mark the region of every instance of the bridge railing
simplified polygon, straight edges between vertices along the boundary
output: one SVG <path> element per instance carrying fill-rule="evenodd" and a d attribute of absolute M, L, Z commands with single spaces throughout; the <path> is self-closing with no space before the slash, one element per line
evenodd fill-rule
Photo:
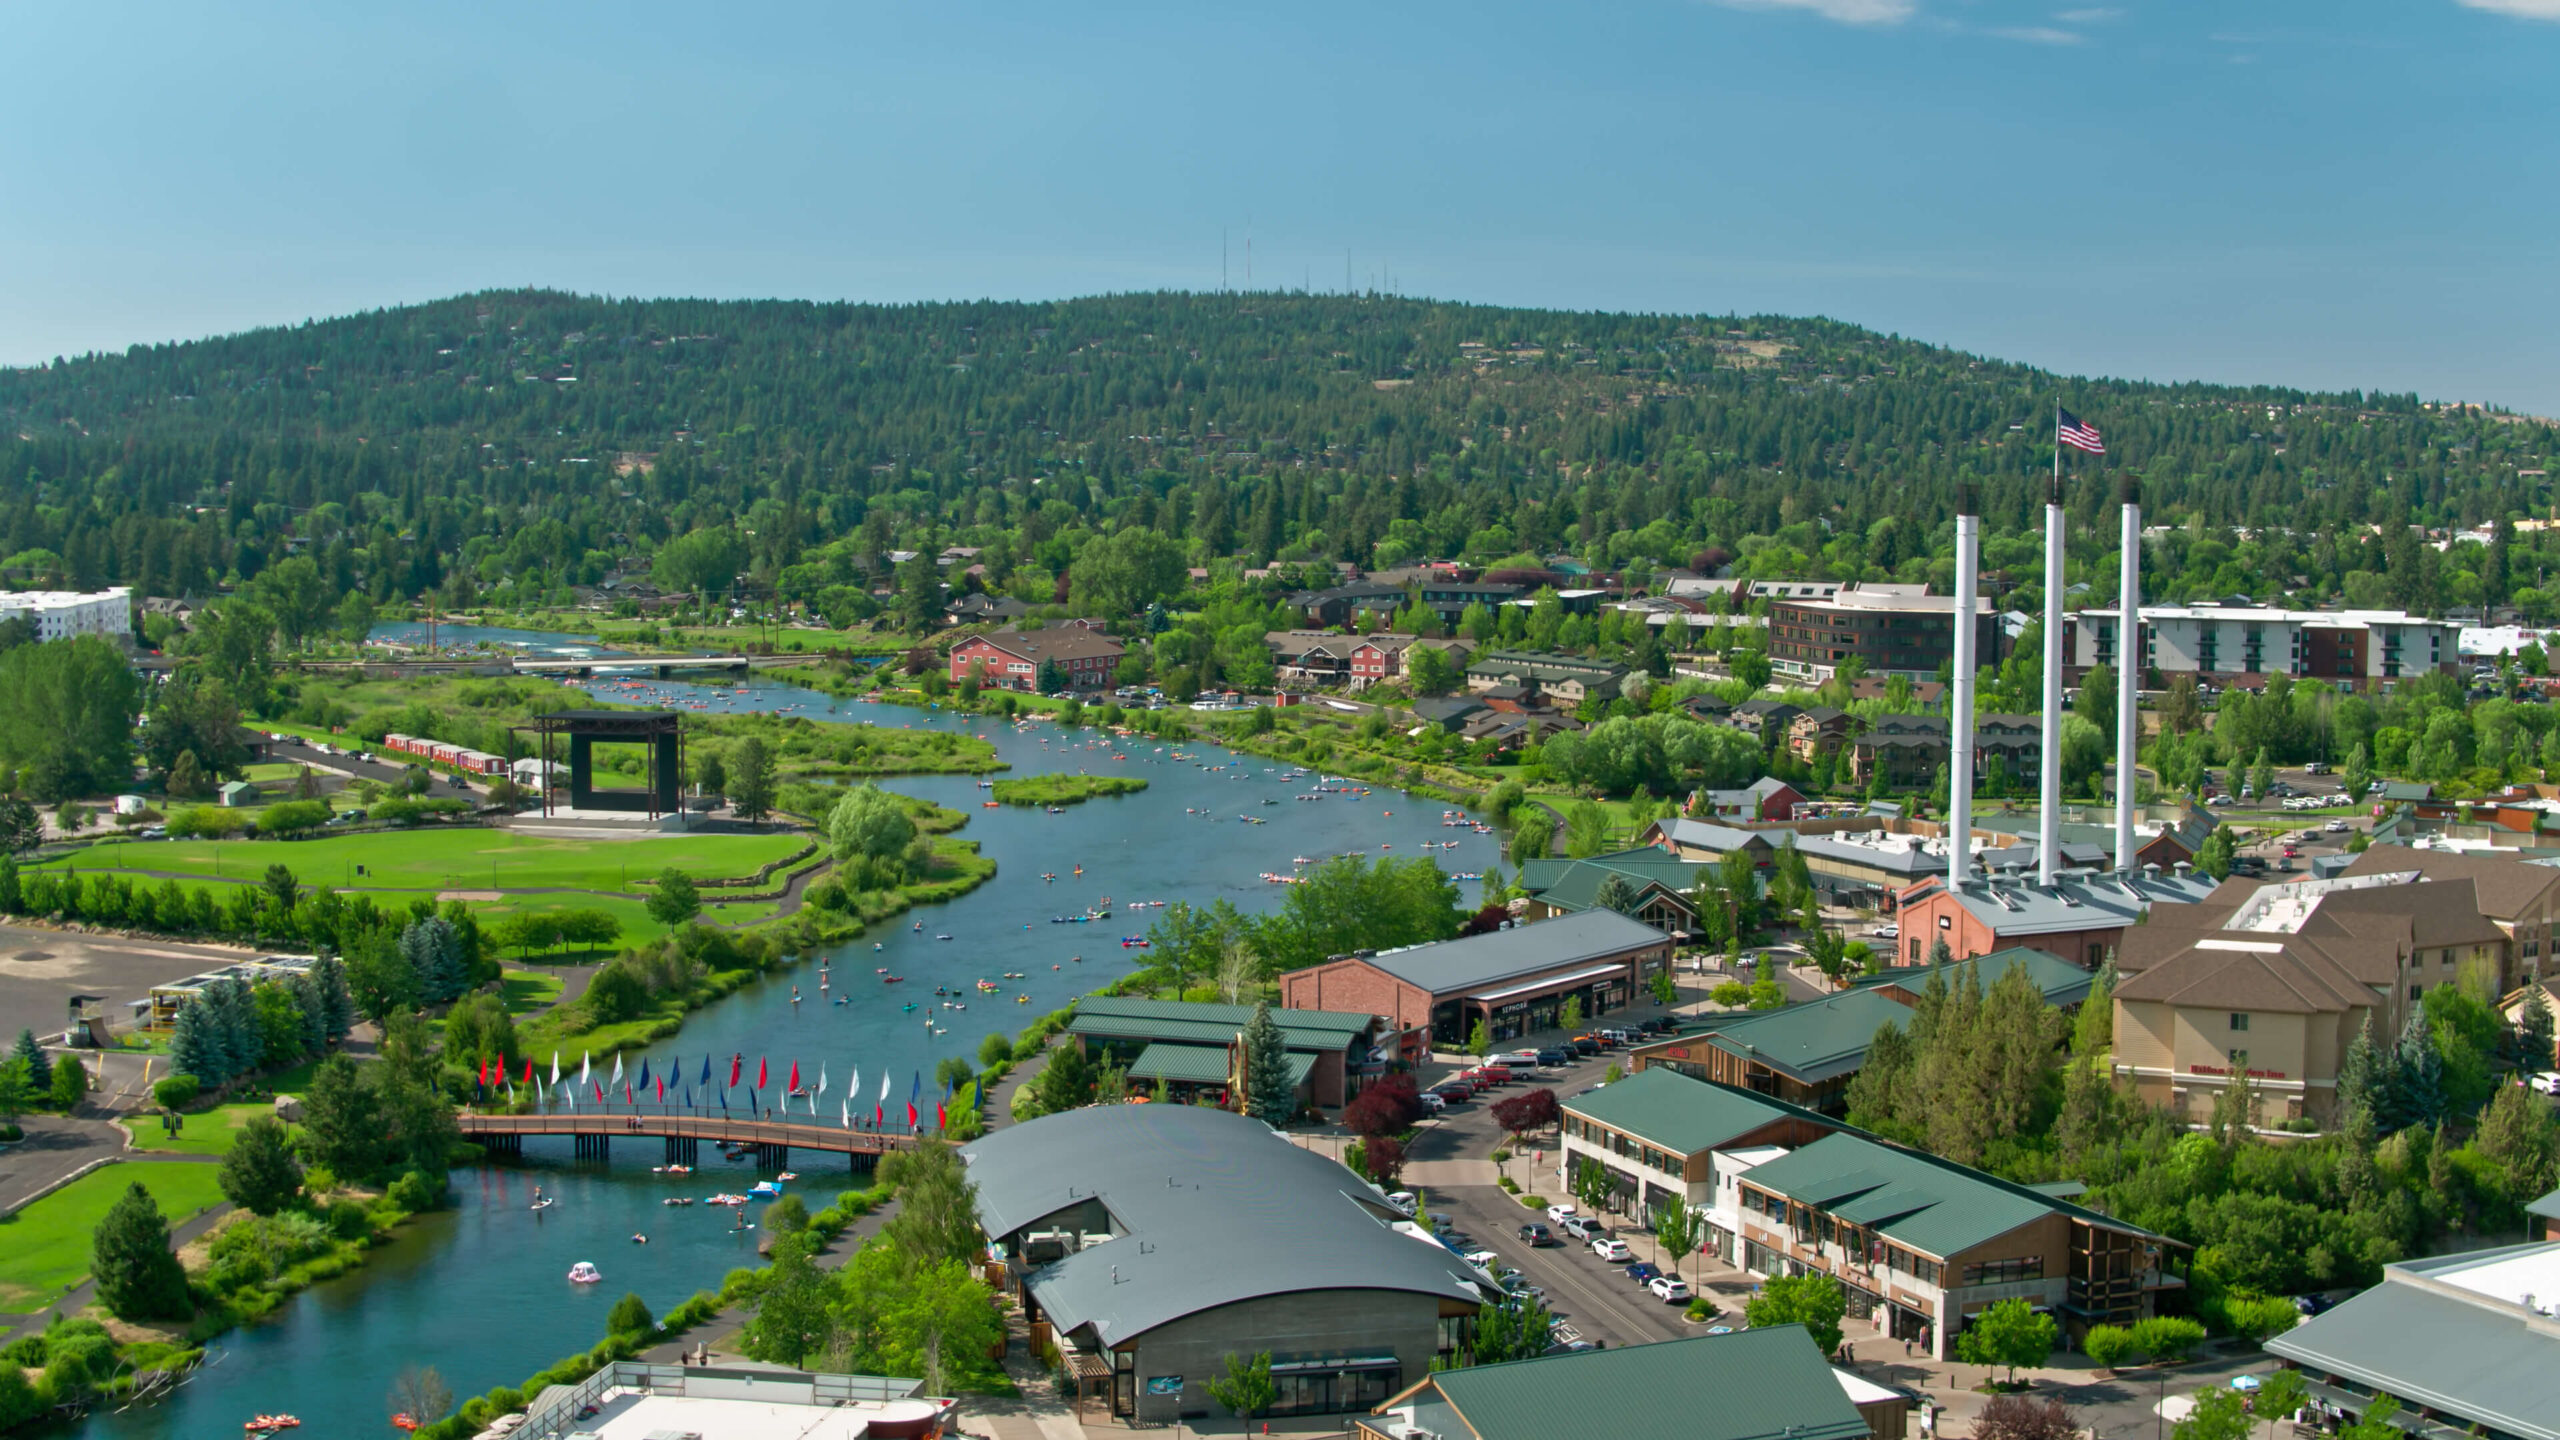
<path fill-rule="evenodd" d="M 590 1135 L 675 1138 L 831 1149 L 892 1149 L 912 1147 L 916 1139 L 907 1135 L 835 1125 L 728 1119 L 675 1114 L 649 1115 L 603 1111 L 583 1114 L 567 1112 L 532 1115 L 465 1113 L 458 1117 L 458 1127 L 464 1135 Z"/>

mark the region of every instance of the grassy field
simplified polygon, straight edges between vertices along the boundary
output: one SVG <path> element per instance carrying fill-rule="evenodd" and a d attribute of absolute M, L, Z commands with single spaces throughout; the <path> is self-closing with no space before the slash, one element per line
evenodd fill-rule
<path fill-rule="evenodd" d="M 272 864 L 286 864 L 306 883 L 363 889 L 506 890 L 549 887 L 642 893 L 635 884 L 673 866 L 698 879 L 744 877 L 803 848 L 806 838 L 795 834 L 642 836 L 626 839 L 578 839 L 476 829 L 377 832 L 300 841 L 173 841 L 101 847 L 49 864 L 87 870 L 122 868 L 254 881 Z"/>
<path fill-rule="evenodd" d="M 40 1310 L 80 1283 L 90 1272 L 92 1231 L 106 1212 L 132 1183 L 144 1183 L 172 1226 L 222 1201 L 217 1181 L 218 1166 L 194 1162 L 144 1161 L 111 1164 L 21 1209 L 0 1224 L 0 1310 L 23 1313 Z"/>
<path fill-rule="evenodd" d="M 175 1136 L 164 1133 L 158 1120 L 151 1115 L 140 1115 L 125 1122 L 133 1135 L 135 1150 L 217 1156 L 228 1153 L 247 1121 L 257 1115 L 274 1113 L 271 1102 L 242 1102 L 184 1116 L 184 1128 Z"/>
<path fill-rule="evenodd" d="M 500 994 L 509 1015 L 521 1014 L 547 1007 L 558 999 L 565 986 L 560 976 L 527 970 L 509 969 L 502 972 Z"/>

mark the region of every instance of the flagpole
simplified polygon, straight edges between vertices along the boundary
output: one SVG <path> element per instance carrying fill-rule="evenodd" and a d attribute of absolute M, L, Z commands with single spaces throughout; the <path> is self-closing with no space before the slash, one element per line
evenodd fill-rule
<path fill-rule="evenodd" d="M 2046 509 L 2046 550 L 2044 612 L 2042 639 L 2042 702 L 2040 760 L 2040 818 L 2038 856 L 2039 885 L 2049 890 L 2057 883 L 2059 871 L 2059 813 L 2062 787 L 2061 704 L 2061 599 L 2066 583 L 2064 557 L 2065 531 L 2060 430 L 2063 411 L 2057 397 L 2053 446 L 2053 478 Z"/>

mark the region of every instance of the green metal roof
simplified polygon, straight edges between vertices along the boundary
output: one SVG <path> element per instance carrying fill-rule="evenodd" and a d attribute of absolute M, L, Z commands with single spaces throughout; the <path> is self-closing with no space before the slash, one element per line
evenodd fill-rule
<path fill-rule="evenodd" d="M 1631 1435 L 1676 1435 L 1685 1440 L 1862 1440 L 1871 1433 L 1802 1325 L 1783 1325 L 1729 1334 L 1565 1354 L 1436 1372 L 1426 1382 L 1478 1440 L 1550 1440 L 1585 1432 L 1604 1416 L 1603 1428 Z"/>
<path fill-rule="evenodd" d="M 1227 1024 L 1239 1030 L 1251 1020 L 1255 1007 L 1096 994 L 1078 1001 L 1078 1015 L 1111 1015 Z M 1375 1017 L 1365 1013 L 1274 1008 L 1270 1012 L 1274 1021 L 1285 1029 L 1333 1030 L 1354 1034 L 1374 1023 Z"/>
<path fill-rule="evenodd" d="M 2073 1208 L 1953 1164 L 1881 1144 L 1853 1133 L 1835 1133 L 1753 1168 L 1745 1178 L 1746 1183 L 1870 1226 L 1907 1247 L 1944 1260 L 2061 1209 Z"/>
<path fill-rule="evenodd" d="M 1681 1038 L 1706 1041 L 1731 1054 L 1769 1066 L 1805 1084 L 1815 1084 L 1860 1069 L 1874 1035 L 1883 1024 L 1903 1024 L 1912 1012 L 1903 1003 L 1871 987 L 1840 992 L 1815 1001 L 1768 1011 L 1713 1016 L 1704 1031 Z"/>
<path fill-rule="evenodd" d="M 1253 1007 L 1094 996 L 1080 1003 L 1068 1033 L 1099 1039 L 1160 1041 L 1225 1046 L 1251 1021 Z M 1294 1050 L 1339 1051 L 1347 1049 L 1375 1020 L 1362 1013 L 1275 1009 L 1270 1012 L 1287 1048 Z"/>
<path fill-rule="evenodd" d="M 1685 1156 L 1711 1150 L 1763 1125 L 1799 1112 L 1748 1093 L 1696 1079 L 1664 1066 L 1654 1066 L 1564 1103 L 1565 1112 L 1628 1134 L 1663 1149 Z"/>
<path fill-rule="evenodd" d="M 1224 1085 L 1230 1081 L 1229 1054 L 1222 1048 L 1159 1043 L 1150 1045 L 1128 1066 L 1127 1075 L 1132 1080 L 1198 1083 Z"/>
<path fill-rule="evenodd" d="M 2014 946 L 1980 956 L 1951 961 L 1943 967 L 1951 984 L 1960 983 L 1967 968 L 1979 966 L 1982 988 L 1987 992 L 2013 967 L 2026 966 L 2030 981 L 2035 984 L 2050 1005 L 2073 1005 L 2085 1000 L 2095 978 L 2089 970 L 2053 954 L 2030 946 Z M 1891 984 L 1916 992 L 1927 984 L 1931 966 L 1889 966 L 1877 975 L 1859 977 L 1852 981 L 1853 988 L 1868 988 Z"/>

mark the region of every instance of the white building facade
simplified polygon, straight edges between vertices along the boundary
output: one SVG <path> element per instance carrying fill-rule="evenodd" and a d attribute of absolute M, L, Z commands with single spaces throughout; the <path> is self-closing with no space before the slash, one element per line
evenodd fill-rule
<path fill-rule="evenodd" d="M 2362 690 L 2433 672 L 2454 673 L 2459 666 L 2461 625 L 2392 611 L 2308 611 L 2258 607 L 2146 607 L 2141 611 L 2140 665 L 2165 677 L 2185 674 L 2218 684 L 2257 685 L 2278 674 Z M 2099 664 L 2123 670 L 2121 615 L 2114 609 L 2085 609 L 2071 616 L 2065 640 L 2065 670 L 2074 683 Z"/>
<path fill-rule="evenodd" d="M 22 614 L 35 625 L 39 640 L 50 641 L 90 634 L 128 641 L 132 633 L 132 605 L 128 587 L 114 587 L 98 592 L 0 592 L 0 618 Z"/>

